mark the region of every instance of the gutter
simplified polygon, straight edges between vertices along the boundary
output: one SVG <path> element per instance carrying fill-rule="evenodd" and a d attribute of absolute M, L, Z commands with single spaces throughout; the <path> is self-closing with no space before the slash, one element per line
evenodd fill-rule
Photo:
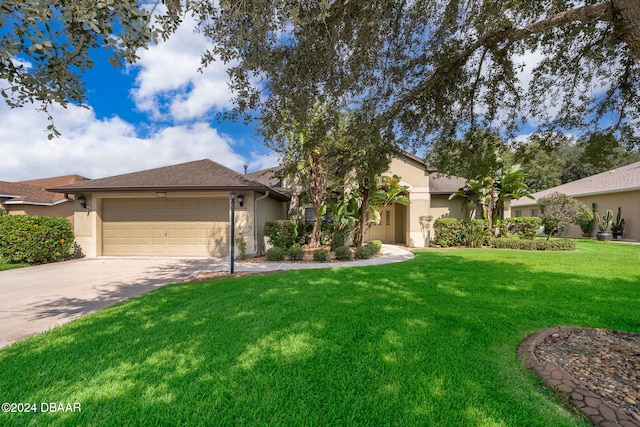
<path fill-rule="evenodd" d="M 254 201 L 254 255 L 257 255 L 258 247 L 258 223 L 257 210 L 258 202 L 265 199 L 269 197 L 270 192 L 267 190 L 264 195 L 260 197 Z"/>

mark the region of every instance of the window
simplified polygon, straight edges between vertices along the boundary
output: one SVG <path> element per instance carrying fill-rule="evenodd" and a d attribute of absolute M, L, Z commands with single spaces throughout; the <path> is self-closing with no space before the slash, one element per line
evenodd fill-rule
<path fill-rule="evenodd" d="M 386 212 L 386 225 L 389 226 L 391 225 L 391 213 L 388 209 Z"/>
<path fill-rule="evenodd" d="M 534 217 L 538 217 L 539 215 L 539 210 L 537 209 L 532 209 L 531 212 L 531 216 Z"/>
<path fill-rule="evenodd" d="M 312 208 L 305 208 L 305 222 L 308 223 L 313 223 L 315 220 L 314 209 Z"/>
<path fill-rule="evenodd" d="M 515 210 L 515 217 L 522 217 L 522 210 Z"/>

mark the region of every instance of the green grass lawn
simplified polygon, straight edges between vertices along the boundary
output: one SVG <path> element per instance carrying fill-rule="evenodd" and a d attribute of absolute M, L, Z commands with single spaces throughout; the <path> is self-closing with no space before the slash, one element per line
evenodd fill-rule
<path fill-rule="evenodd" d="M 236 425 L 381 426 L 385 425 L 500 426 L 587 426 L 585 422 L 566 409 L 516 357 L 516 346 L 532 332 L 556 325 L 600 327 L 640 333 L 640 246 L 580 241 L 578 251 L 557 253 L 477 249 L 420 250 L 413 261 L 376 267 L 305 271 L 169 286 L 0 350 L 0 401 L 31 403 L 47 402 L 80 403 L 82 412 L 49 413 L 0 413 L 0 425 L 181 425 Z"/>
<path fill-rule="evenodd" d="M 0 260 L 0 271 L 12 269 L 17 268 L 27 267 L 29 265 L 27 264 L 13 264 L 5 263 L 1 258 Z"/>

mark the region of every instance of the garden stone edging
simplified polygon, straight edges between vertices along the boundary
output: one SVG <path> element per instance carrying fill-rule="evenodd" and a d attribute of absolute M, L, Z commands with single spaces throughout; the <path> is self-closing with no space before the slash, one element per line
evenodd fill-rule
<path fill-rule="evenodd" d="M 586 329 L 582 328 L 561 326 L 547 329 L 530 336 L 521 343 L 517 350 L 517 357 L 524 362 L 527 367 L 536 373 L 551 390 L 564 396 L 568 402 L 596 426 L 605 427 L 613 426 L 634 427 L 640 427 L 640 423 L 630 417 L 626 414 L 608 404 L 596 394 L 589 390 L 559 365 L 547 362 L 541 362 L 534 353 L 536 346 L 552 334 L 561 334 Z"/>

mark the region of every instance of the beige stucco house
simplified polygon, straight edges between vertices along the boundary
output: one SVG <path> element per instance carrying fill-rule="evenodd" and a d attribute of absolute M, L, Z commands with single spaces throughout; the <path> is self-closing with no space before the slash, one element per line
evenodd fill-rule
<path fill-rule="evenodd" d="M 268 220 L 288 218 L 291 199 L 277 175 L 278 168 L 241 174 L 207 159 L 116 176 L 47 188 L 74 200 L 74 225 L 77 243 L 85 256 L 227 256 L 230 252 L 230 191 L 236 194 L 235 212 L 236 236 L 243 236 L 247 245 L 247 254 L 262 254 L 264 250 L 264 225 Z M 468 217 L 470 212 L 459 199 L 449 200 L 449 195 L 465 184 L 464 179 L 441 176 L 429 169 L 423 160 L 408 153 L 392 160 L 388 174 L 401 176 L 401 185 L 406 185 L 410 202 L 408 206 L 392 205 L 383 212 L 381 224 L 370 227 L 366 240 L 380 239 L 384 242 L 417 247 L 425 246 L 427 232 L 420 223 L 420 216 L 432 215 L 434 220 L 443 217 Z"/>
<path fill-rule="evenodd" d="M 422 247 L 426 246 L 427 231 L 420 222 L 420 217 L 432 215 L 433 219 L 430 225 L 429 236 L 433 239 L 433 221 L 441 217 L 466 218 L 473 214 L 461 199 L 449 200 L 449 196 L 465 185 L 464 178 L 444 176 L 429 168 L 423 160 L 416 156 L 406 153 L 393 159 L 388 170 L 384 175 L 401 177 L 401 184 L 407 187 L 410 204 L 406 206 L 395 204 L 386 209 L 382 212 L 380 224 L 371 226 L 364 240 L 380 240 L 384 243 L 399 244 L 414 247 Z"/>
<path fill-rule="evenodd" d="M 537 200 L 552 193 L 558 192 L 571 196 L 591 207 L 592 203 L 596 203 L 596 211 L 601 215 L 611 209 L 616 215 L 619 206 L 622 210 L 622 216 L 625 220 L 625 226 L 622 239 L 640 240 L 640 162 L 631 164 L 535 193 L 535 200 L 524 198 L 512 201 L 511 206 L 511 216 L 539 216 L 539 211 Z M 582 234 L 579 226 L 571 225 L 568 231 L 568 237 L 578 237 Z"/>
<path fill-rule="evenodd" d="M 6 213 L 10 215 L 39 215 L 61 217 L 66 218 L 73 223 L 74 211 L 73 200 L 66 198 L 63 193 L 47 192 L 45 188 L 70 184 L 86 180 L 88 179 L 77 175 L 62 176 L 15 182 L 0 181 L 0 208 Z"/>
<path fill-rule="evenodd" d="M 245 238 L 248 254 L 261 252 L 263 226 L 267 220 L 286 218 L 288 197 L 275 189 L 251 179 L 208 159 L 50 188 L 48 190 L 75 196 L 74 215 L 76 242 L 86 257 L 107 256 L 227 256 L 230 252 L 230 192 L 235 192 L 235 236 Z"/>
<path fill-rule="evenodd" d="M 412 247 L 425 247 L 428 235 L 433 238 L 433 221 L 431 223 L 429 235 L 420 223 L 420 217 L 432 215 L 434 220 L 443 217 L 466 218 L 474 214 L 474 208 L 463 204 L 461 199 L 449 200 L 449 196 L 463 186 L 467 182 L 463 178 L 443 176 L 430 169 L 423 159 L 405 152 L 392 160 L 388 170 L 383 175 L 391 176 L 396 175 L 401 177 L 401 185 L 406 186 L 410 204 L 406 206 L 399 204 L 395 204 L 385 209 L 381 214 L 381 223 L 371 226 L 365 236 L 365 241 L 374 240 L 380 240 L 384 243 L 405 245 Z M 292 188 L 276 176 L 281 172 L 280 166 L 248 174 L 251 178 L 277 188 Z M 301 206 L 295 199 L 294 195 L 289 216 L 299 220 L 313 221 L 313 216 L 308 215 L 312 209 Z M 288 192 L 294 194 L 296 190 L 289 189 Z"/>

